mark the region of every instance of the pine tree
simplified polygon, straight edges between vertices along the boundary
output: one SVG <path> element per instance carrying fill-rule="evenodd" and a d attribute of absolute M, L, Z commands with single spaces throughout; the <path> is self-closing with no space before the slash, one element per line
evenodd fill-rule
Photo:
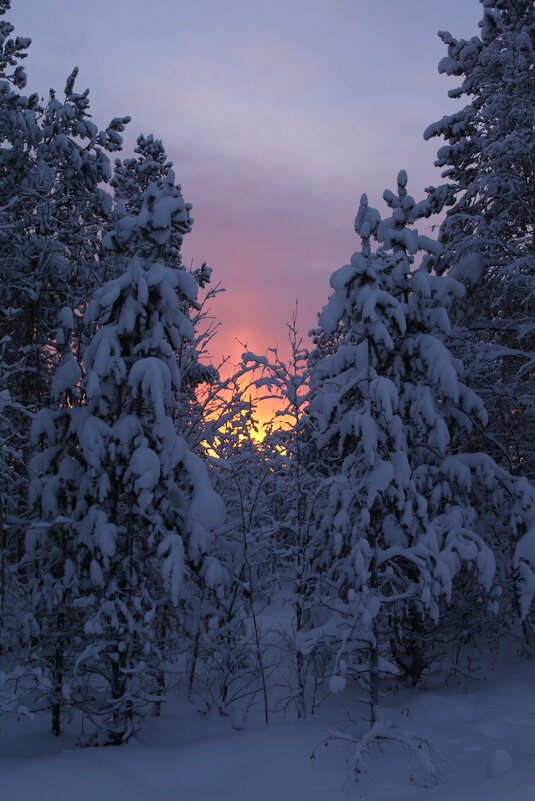
<path fill-rule="evenodd" d="M 208 319 L 207 305 L 221 290 L 219 285 L 211 286 L 212 269 L 204 263 L 198 268 L 187 268 L 199 287 L 195 297 L 184 299 L 183 310 L 192 322 L 193 336 L 182 341 L 179 353 L 179 366 L 181 374 L 181 402 L 177 410 L 179 417 L 175 421 L 178 428 L 195 450 L 199 450 L 205 436 L 208 417 L 214 404 L 220 406 L 214 398 L 223 391 L 218 370 L 210 363 L 207 348 L 219 324 Z M 134 158 L 116 159 L 114 173 L 110 183 L 115 192 L 115 199 L 120 209 L 130 216 L 137 216 L 142 212 L 144 195 L 150 184 L 164 181 L 168 172 L 172 167 L 162 142 L 151 134 L 138 136 Z M 180 249 L 183 235 L 188 231 L 192 218 L 176 225 L 161 254 L 169 267 L 182 265 Z M 133 246 L 129 239 L 123 242 L 121 234 L 113 229 L 107 236 L 108 243 L 113 238 L 113 257 L 108 265 L 108 271 L 120 269 L 121 262 L 128 258 L 129 252 Z"/>
<path fill-rule="evenodd" d="M 486 449 L 509 470 L 534 478 L 535 456 L 532 445 L 535 432 L 535 386 L 533 381 L 535 242 L 535 128 L 535 11 L 532 0 L 482 0 L 483 12 L 479 35 L 468 40 L 457 39 L 445 31 L 439 34 L 449 52 L 439 63 L 439 72 L 460 77 L 461 85 L 448 93 L 453 99 L 466 98 L 467 105 L 426 128 L 425 139 L 440 136 L 447 141 L 438 151 L 436 163 L 450 183 L 431 190 L 438 207 L 450 206 L 439 231 L 444 248 L 439 267 L 465 282 L 469 292 L 458 313 L 459 335 L 473 384 L 483 398 L 492 420 L 485 441 L 479 439 L 475 444 Z"/>
<path fill-rule="evenodd" d="M 38 104 L 36 95 L 27 96 L 21 95 L 28 79 L 21 63 L 26 56 L 31 40 L 21 37 L 11 37 L 14 27 L 3 18 L 10 7 L 10 0 L 0 0 L 0 137 L 3 143 L 0 152 L 0 234 L 2 246 L 0 261 L 0 387 L 1 396 L 0 449 L 2 455 L 2 469 L 0 473 L 0 556 L 2 567 L 1 610 L 1 641 L 4 654 L 9 653 L 13 645 L 11 641 L 14 628 L 9 624 L 13 616 L 12 599 L 18 595 L 13 583 L 12 566 L 20 555 L 21 539 L 18 530 L 14 531 L 13 520 L 20 512 L 25 492 L 25 475 L 24 452 L 27 442 L 28 412 L 20 402 L 19 386 L 27 371 L 27 353 L 20 350 L 13 354 L 12 337 L 16 326 L 12 319 L 19 311 L 17 306 L 7 301 L 7 289 L 14 286 L 13 276 L 20 270 L 15 259 L 12 244 L 19 225 L 9 210 L 20 194 L 21 180 L 27 169 L 27 152 L 38 139 Z"/>
<path fill-rule="evenodd" d="M 499 509 L 510 495 L 509 512 L 521 488 L 484 453 L 464 454 L 461 447 L 475 425 L 483 425 L 487 418 L 482 402 L 461 380 L 461 365 L 444 344 L 449 331 L 448 306 L 463 290 L 457 280 L 432 273 L 432 261 L 440 252 L 437 243 L 419 234 L 412 224 L 429 213 L 429 202 L 416 203 L 406 190 L 407 177 L 403 170 L 398 177 L 398 191 L 383 194 L 393 213 L 384 220 L 363 195 L 354 227 L 362 240 L 362 250 L 331 277 L 332 295 L 319 317 L 318 341 L 331 343 L 327 353 L 320 352 L 314 371 L 310 412 L 320 457 L 326 447 L 333 473 L 329 499 L 317 521 L 328 542 L 323 567 L 336 594 L 326 597 L 327 607 L 338 611 L 317 632 L 317 637 L 331 640 L 335 655 L 331 689 L 340 689 L 347 677 L 365 675 L 369 686 L 372 729 L 379 738 L 388 736 L 379 718 L 379 675 L 398 671 L 403 660 L 398 657 L 418 625 L 439 619 L 444 604 L 455 603 L 456 578 L 464 567 L 470 569 L 488 605 L 492 605 L 495 558 L 488 539 L 489 509 Z M 415 648 L 407 648 L 414 663 L 404 666 L 418 679 Z M 528 502 L 522 514 L 524 522 L 529 521 Z M 357 749 L 356 770 L 363 754 Z M 373 253 L 370 239 L 379 245 Z M 339 458 L 333 460 L 334 445 Z"/>
<path fill-rule="evenodd" d="M 111 175 L 108 152 L 118 151 L 122 144 L 121 132 L 130 118 L 115 118 L 103 132 L 90 119 L 89 90 L 77 94 L 74 88 L 78 70 L 74 69 L 67 80 L 63 100 L 59 100 L 52 89 L 47 105 L 40 104 L 35 94 L 27 98 L 5 90 L 0 101 L 4 106 L 2 138 L 4 142 L 0 167 L 0 193 L 3 198 L 0 232 L 2 239 L 2 257 L 0 261 L 0 288 L 2 304 L 1 334 L 9 339 L 12 362 L 25 356 L 25 369 L 13 384 L 13 394 L 28 407 L 36 408 L 48 399 L 53 372 L 59 361 L 63 343 L 56 340 L 58 310 L 66 306 L 79 316 L 83 314 L 91 291 L 104 280 L 99 271 L 99 243 L 111 210 L 111 196 L 100 187 Z M 71 346 L 79 350 L 82 345 L 74 340 Z"/>
<path fill-rule="evenodd" d="M 107 152 L 119 150 L 122 142 L 121 132 L 129 118 L 117 118 L 102 132 L 90 119 L 88 91 L 75 92 L 76 69 L 68 77 L 62 101 L 53 90 L 46 104 L 35 93 L 24 94 L 28 76 L 20 62 L 26 57 L 31 39 L 12 36 L 13 26 L 2 18 L 0 22 L 0 264 L 0 385 L 5 401 L 3 405 L 2 450 L 9 455 L 7 469 L 0 475 L 0 494 L 2 526 L 2 558 L 6 576 L 13 576 L 16 564 L 23 553 L 27 511 L 28 461 L 31 448 L 29 434 L 31 417 L 41 405 L 49 402 L 53 374 L 64 352 L 63 326 L 58 319 L 58 311 L 74 322 L 82 316 L 90 291 L 99 281 L 99 241 L 111 208 L 111 199 L 101 186 L 111 175 Z M 10 607 L 19 602 L 23 585 L 10 587 Z M 83 344 L 75 333 L 69 344 L 78 355 Z M 1 0 L 0 18 L 11 8 L 9 0 Z M 3 629 L 12 645 L 16 635 L 7 624 Z"/>
<path fill-rule="evenodd" d="M 192 324 L 182 309 L 195 299 L 197 284 L 176 259 L 171 267 L 165 264 L 170 241 L 177 251 L 184 232 L 190 229 L 189 209 L 169 170 L 163 179 L 147 184 L 138 215 L 129 215 L 119 204 L 116 230 L 107 242 L 125 248 L 129 255 L 124 272 L 97 291 L 86 313 L 86 323 L 97 329 L 84 353 L 81 386 L 73 366 L 73 354 L 68 350 L 54 379 L 55 396 L 64 402 L 58 410 L 39 413 L 33 436 L 45 449 L 33 459 L 33 496 L 42 520 L 30 532 L 25 565 L 33 586 L 31 620 L 42 651 L 48 645 L 40 636 L 46 626 L 60 651 L 61 671 L 50 667 L 50 653 L 44 652 L 57 698 L 65 695 L 64 676 L 66 666 L 75 679 L 76 692 L 68 688 L 74 703 L 84 708 L 95 725 L 104 730 L 107 741 L 115 744 L 131 737 L 150 708 L 164 698 L 165 666 L 176 661 L 187 640 L 183 625 L 194 588 L 205 573 L 213 529 L 221 513 L 220 501 L 212 489 L 204 465 L 176 432 L 174 422 L 181 379 L 177 358 L 183 338 L 191 338 Z M 78 404 L 76 394 L 82 393 L 83 405 Z"/>

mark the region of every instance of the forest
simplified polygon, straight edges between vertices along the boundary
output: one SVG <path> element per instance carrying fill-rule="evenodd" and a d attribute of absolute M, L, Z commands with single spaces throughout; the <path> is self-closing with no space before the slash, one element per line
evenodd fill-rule
<path fill-rule="evenodd" d="M 427 126 L 423 138 L 436 140 L 439 183 L 415 200 L 406 171 L 401 168 L 376 210 L 362 193 L 354 224 L 358 250 L 331 276 L 323 307 L 302 332 L 296 313 L 287 325 L 287 350 L 245 351 L 239 365 L 214 364 L 210 354 L 217 327 L 218 275 L 206 264 L 183 264 L 183 237 L 195 236 L 191 206 L 157 134 L 140 135 L 131 155 L 121 149 L 130 117 L 115 117 L 102 129 L 92 120 L 88 90 L 80 91 L 75 68 L 63 88 L 44 99 L 32 92 L 23 63 L 32 40 L 16 34 L 8 18 L 11 0 L 0 2 L 0 723 L 6 731 L 20 718 L 41 719 L 55 738 L 68 734 L 78 747 L 126 746 L 160 721 L 177 696 L 202 716 L 223 718 L 236 733 L 255 725 L 314 719 L 330 698 L 358 693 L 357 723 L 329 726 L 323 745 L 343 747 L 351 780 L 360 780 L 373 749 L 394 746 L 416 758 L 424 787 L 439 782 L 439 758 L 427 736 L 384 713 L 385 695 L 486 677 L 506 654 L 509 665 L 525 665 L 535 654 L 535 15 L 532 0 L 482 0 L 480 31 L 467 40 L 440 32 L 445 51 L 437 70 L 459 82 L 448 96 L 462 101 L 458 110 Z M 270 422 L 259 421 L 257 407 L 264 398 L 274 411 Z"/>

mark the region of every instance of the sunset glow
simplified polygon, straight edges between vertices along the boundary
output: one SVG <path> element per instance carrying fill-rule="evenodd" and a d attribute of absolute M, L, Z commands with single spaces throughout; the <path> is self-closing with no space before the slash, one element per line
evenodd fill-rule
<path fill-rule="evenodd" d="M 227 291 L 212 302 L 213 314 L 223 322 L 212 348 L 215 363 L 225 354 L 236 364 L 243 350 L 240 341 L 261 354 L 270 346 L 286 347 L 286 327 L 297 298 L 300 305 L 299 324 L 304 334 L 315 325 L 316 315 L 329 295 L 329 276 L 358 246 L 352 225 L 361 192 L 367 191 L 371 203 L 380 204 L 383 189 L 393 185 L 399 168 L 408 170 L 411 192 L 417 197 L 428 183 L 439 183 L 439 173 L 433 166 L 436 144 L 422 142 L 422 130 L 452 108 L 446 96 L 449 81 L 435 71 L 444 49 L 436 34 L 439 29 L 474 30 L 479 16 L 478 4 L 459 0 L 408 0 L 404 3 L 381 0 L 372 4 L 350 0 L 272 0 L 266 4 L 201 0 L 187 7 L 170 0 L 153 0 L 149 17 L 142 0 L 95 1 L 89 6 L 66 0 L 27 0 L 14 6 L 12 16 L 20 35 L 29 30 L 34 39 L 27 68 L 45 96 L 50 85 L 63 89 L 67 64 L 80 66 L 79 91 L 90 86 L 93 118 L 100 126 L 119 113 L 133 115 L 124 143 L 128 155 L 139 132 L 153 132 L 164 140 L 187 199 L 194 205 L 195 226 L 184 242 L 184 261 L 213 266 L 213 276 Z M 390 23 L 382 30 L 380 51 L 375 36 L 387 17 Z M 365 64 L 373 63 L 374 81 Z"/>

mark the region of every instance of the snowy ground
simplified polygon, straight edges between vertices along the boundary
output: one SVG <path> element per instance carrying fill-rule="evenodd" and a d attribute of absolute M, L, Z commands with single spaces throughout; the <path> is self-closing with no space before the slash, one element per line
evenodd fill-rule
<path fill-rule="evenodd" d="M 346 753 L 339 744 L 317 747 L 315 760 L 309 757 L 332 723 L 341 727 L 357 701 L 352 691 L 329 699 L 319 720 L 282 722 L 233 732 L 229 722 L 213 718 L 203 718 L 188 710 L 170 712 L 149 721 L 138 741 L 119 748 L 77 749 L 69 736 L 55 740 L 46 731 L 47 721 L 3 721 L 0 743 L 0 798 L 4 801 L 346 801 L 349 797 L 376 801 L 535 801 L 535 664 L 525 664 L 465 687 L 452 686 L 438 691 L 401 691 L 389 697 L 385 704 L 390 720 L 430 739 L 444 761 L 443 784 L 428 789 L 411 784 L 411 764 L 398 746 L 368 759 L 369 773 L 357 788 L 347 781 Z"/>

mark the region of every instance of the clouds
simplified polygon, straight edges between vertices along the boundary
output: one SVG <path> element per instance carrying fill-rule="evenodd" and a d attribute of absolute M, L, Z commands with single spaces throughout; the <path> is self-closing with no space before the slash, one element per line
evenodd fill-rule
<path fill-rule="evenodd" d="M 238 356 L 237 336 L 259 350 L 286 339 L 285 321 L 290 319 L 295 299 L 299 298 L 303 331 L 314 325 L 316 312 L 327 299 L 329 273 L 347 261 L 359 242 L 351 227 L 361 193 L 366 190 L 372 204 L 379 204 L 383 188 L 393 186 L 400 167 L 408 170 L 411 190 L 417 196 L 428 183 L 441 180 L 432 165 L 436 144 L 421 141 L 425 125 L 452 109 L 446 95 L 449 83 L 435 71 L 443 50 L 435 31 L 446 28 L 469 37 L 475 30 L 480 11 L 477 0 L 373 0 L 270 0 L 266 2 L 199 0 L 189 4 L 175 0 L 94 0 L 90 5 L 64 0 L 14 0 L 13 17 L 18 33 L 33 35 L 32 55 L 28 62 L 31 91 L 62 85 L 73 64 L 80 65 L 80 87 L 90 86 L 95 121 L 102 126 L 112 116 L 129 113 L 134 117 L 126 138 L 127 150 L 141 131 L 163 137 L 186 196 L 194 205 L 195 226 L 184 245 L 185 258 L 209 263 L 228 292 L 214 302 L 214 311 L 224 322 L 214 350 Z"/>
<path fill-rule="evenodd" d="M 194 224 L 192 233 L 185 238 L 183 251 L 186 263 L 207 261 L 214 270 L 214 278 L 222 283 L 228 292 L 213 302 L 214 313 L 223 321 L 214 352 L 238 358 L 242 347 L 235 342 L 236 337 L 247 342 L 249 348 L 262 352 L 269 346 L 286 344 L 286 323 L 290 320 L 295 301 L 299 300 L 299 324 L 303 334 L 316 325 L 316 315 L 330 294 L 329 281 L 330 273 L 347 261 L 361 243 L 352 228 L 362 190 L 369 193 L 371 203 L 383 208 L 382 191 L 386 188 L 395 189 L 397 174 L 401 166 L 396 151 L 386 152 L 381 162 L 363 161 L 356 165 L 362 176 L 361 182 L 350 168 L 344 177 L 319 178 L 269 163 L 264 164 L 205 151 L 201 146 L 176 157 L 175 167 L 181 178 L 186 199 L 193 203 Z M 408 188 L 417 196 L 433 175 L 432 165 L 414 164 Z"/>
<path fill-rule="evenodd" d="M 341 257 L 353 247 L 355 236 L 352 232 L 352 207 L 347 210 L 346 219 L 340 219 L 316 182 L 303 186 L 281 171 L 268 169 L 230 159 L 202 158 L 202 152 L 198 160 L 190 158 L 187 164 L 177 165 L 187 199 L 193 201 L 195 224 L 184 245 L 184 259 L 193 258 L 195 263 L 205 260 L 214 268 L 214 275 L 228 290 L 214 302 L 214 311 L 224 320 L 218 344 L 219 351 L 237 356 L 241 349 L 234 341 L 234 336 L 247 342 L 250 348 L 262 351 L 267 347 L 286 340 L 285 322 L 290 319 L 296 299 L 300 299 L 302 327 L 305 331 L 315 323 L 315 312 L 328 288 L 328 276 L 337 253 Z"/>

